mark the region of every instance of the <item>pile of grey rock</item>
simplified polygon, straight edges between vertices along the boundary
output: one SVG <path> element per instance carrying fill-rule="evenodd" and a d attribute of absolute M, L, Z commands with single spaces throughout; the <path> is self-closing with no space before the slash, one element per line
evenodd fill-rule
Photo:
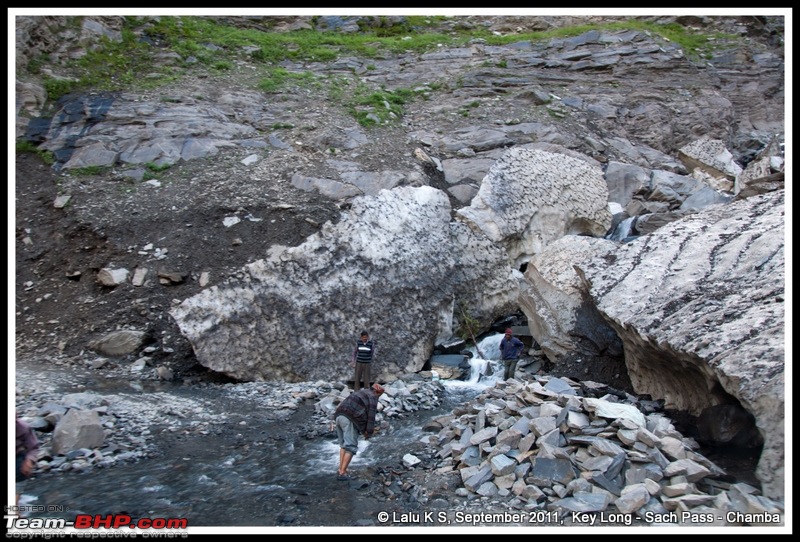
<path fill-rule="evenodd" d="M 616 393 L 603 393 L 604 385 L 588 382 L 577 383 L 564 378 L 538 377 L 525 383 L 512 379 L 497 383 L 449 415 L 433 420 L 441 429 L 423 439 L 437 457 L 436 474 L 457 474 L 462 484 L 455 492 L 469 500 L 492 502 L 505 499 L 507 510 L 547 511 L 556 517 L 588 524 L 599 518 L 629 525 L 633 523 L 695 525 L 784 525 L 784 504 L 763 497 L 755 486 L 731 481 L 724 471 L 698 452 L 698 443 L 680 434 L 667 416 L 656 411 L 659 405 Z"/>

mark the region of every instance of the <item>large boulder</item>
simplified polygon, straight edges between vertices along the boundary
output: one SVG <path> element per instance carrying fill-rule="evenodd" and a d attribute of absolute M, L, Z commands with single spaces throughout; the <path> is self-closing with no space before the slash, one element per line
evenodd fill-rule
<path fill-rule="evenodd" d="M 635 391 L 665 400 L 666 407 L 699 415 L 708 407 L 737 401 L 753 416 L 765 442 L 756 472 L 768 497 L 780 497 L 784 494 L 785 346 L 785 321 L 784 190 L 778 191 L 707 209 L 667 225 L 651 234 L 621 246 L 614 256 L 602 255 L 577 266 L 599 311 L 606 317 L 623 341 L 627 367 Z"/>
<path fill-rule="evenodd" d="M 553 242 L 531 260 L 526 269 L 520 296 L 520 305 L 528 319 L 528 327 L 550 362 L 559 367 L 559 372 L 577 378 L 585 378 L 584 371 L 590 367 L 597 367 L 596 377 L 605 376 L 605 383 L 624 387 L 630 383 L 622 376 L 625 372 L 622 343 L 615 330 L 597 309 L 574 266 L 603 254 L 612 258 L 619 245 L 615 242 L 597 238 L 570 235 Z"/>
<path fill-rule="evenodd" d="M 93 410 L 86 410 L 70 409 L 58 423 L 55 428 L 52 440 L 52 450 L 58 454 L 64 454 L 82 448 L 92 449 L 101 447 L 105 439 L 105 433 L 97 411 Z"/>
<path fill-rule="evenodd" d="M 372 374 L 381 379 L 422 368 L 436 345 L 453 336 L 455 329 L 454 315 L 466 306 L 469 317 L 485 323 L 515 308 L 521 274 L 508 267 L 506 251 L 464 225 L 450 222 L 451 207 L 445 192 L 429 187 L 401 187 L 356 199 L 347 216 L 335 225 L 329 223 L 297 248 L 273 247 L 269 258 L 247 265 L 240 278 L 208 289 L 174 307 L 170 312 L 191 343 L 201 364 L 241 380 L 278 380 L 293 381 L 350 377 L 349 359 L 359 330 L 367 328 L 378 346 Z"/>
<path fill-rule="evenodd" d="M 568 155 L 514 146 L 504 153 L 491 167 L 471 205 L 458 211 L 458 217 L 506 249 L 514 266 L 528 262 L 532 256 L 540 252 L 550 243 L 568 234 L 603 237 L 611 226 L 612 217 L 608 207 L 608 190 L 601 167 Z"/>

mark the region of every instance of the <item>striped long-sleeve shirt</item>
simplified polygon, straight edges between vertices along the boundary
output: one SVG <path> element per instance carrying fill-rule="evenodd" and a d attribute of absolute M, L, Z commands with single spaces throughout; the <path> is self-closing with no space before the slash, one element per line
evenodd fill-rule
<path fill-rule="evenodd" d="M 353 360 L 360 363 L 370 363 L 373 359 L 375 351 L 375 346 L 373 340 L 370 339 L 365 342 L 360 340 L 357 343 L 353 353 Z"/>

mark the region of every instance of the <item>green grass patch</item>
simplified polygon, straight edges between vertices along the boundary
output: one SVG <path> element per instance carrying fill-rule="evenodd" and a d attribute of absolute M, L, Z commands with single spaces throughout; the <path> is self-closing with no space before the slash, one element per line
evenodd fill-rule
<path fill-rule="evenodd" d="M 31 59 L 30 59 L 25 69 L 31 74 L 40 74 L 42 67 L 46 66 L 48 62 L 48 56 L 45 54 L 41 54 Z"/>
<path fill-rule="evenodd" d="M 381 58 L 388 54 L 425 53 L 444 47 L 464 46 L 477 37 L 490 45 L 500 45 L 521 41 L 533 42 L 576 36 L 591 30 L 609 31 L 639 30 L 681 46 L 689 59 L 702 58 L 742 37 L 731 35 L 698 33 L 674 23 L 664 24 L 635 19 L 601 25 L 583 25 L 553 29 L 548 31 L 499 36 L 482 27 L 460 28 L 444 31 L 435 27 L 446 17 L 434 16 L 409 16 L 399 21 L 380 16 L 365 20 L 360 32 L 347 34 L 334 31 L 299 30 L 288 32 L 270 32 L 260 28 L 226 25 L 225 19 L 194 16 L 170 16 L 150 17 L 128 16 L 124 21 L 120 40 L 100 39 L 96 47 L 88 48 L 84 57 L 69 62 L 66 66 L 72 79 L 45 79 L 44 84 L 50 100 L 54 101 L 68 93 L 90 89 L 94 91 L 144 90 L 151 89 L 180 78 L 186 70 L 206 69 L 212 72 L 232 70 L 235 60 L 249 54 L 250 61 L 266 64 L 268 73 L 258 86 L 265 92 L 276 92 L 298 76 L 278 67 L 281 62 L 330 62 L 347 55 L 364 59 Z M 26 68 L 30 73 L 40 73 L 47 60 L 41 56 L 30 60 Z M 63 26 L 80 28 L 82 17 L 64 17 Z M 159 56 L 175 52 L 180 58 L 160 65 Z M 505 61 L 500 60 L 495 66 L 506 67 Z M 368 69 L 374 69 L 374 64 L 368 64 Z"/>
<path fill-rule="evenodd" d="M 148 171 L 157 172 L 161 172 L 170 169 L 172 165 L 167 163 L 162 164 L 158 164 L 151 162 L 145 163 L 145 167 Z"/>
<path fill-rule="evenodd" d="M 689 58 L 695 60 L 709 54 L 723 42 L 730 40 L 739 40 L 738 36 L 732 34 L 714 33 L 710 34 L 693 32 L 676 23 L 661 24 L 635 20 L 624 23 L 623 29 L 632 29 L 658 35 L 663 39 L 676 44 L 681 47 Z M 612 23 L 608 26 L 615 29 L 617 24 Z"/>
<path fill-rule="evenodd" d="M 49 78 L 45 78 L 43 84 L 49 100 L 54 101 L 74 91 L 84 88 L 85 84 L 79 80 L 73 80 Z"/>
<path fill-rule="evenodd" d="M 211 66 L 212 69 L 219 71 L 227 71 L 233 69 L 233 63 L 229 61 L 225 60 L 216 60 Z"/>
<path fill-rule="evenodd" d="M 315 81 L 315 77 L 313 73 L 309 72 L 298 73 L 289 71 L 284 68 L 276 67 L 266 69 L 266 75 L 260 81 L 258 86 L 261 91 L 268 93 L 274 93 L 282 90 L 291 83 L 297 84 L 301 86 L 305 85 L 309 85 Z"/>
<path fill-rule="evenodd" d="M 412 89 L 398 89 L 391 91 L 383 89 L 376 91 L 371 91 L 361 85 L 356 90 L 353 101 L 349 105 L 349 110 L 361 125 L 366 127 L 381 124 L 391 123 L 400 120 L 404 114 L 403 105 L 413 99 L 416 94 Z"/>
<path fill-rule="evenodd" d="M 36 154 L 46 165 L 52 165 L 56 163 L 55 155 L 50 151 L 42 150 L 32 143 L 26 140 L 17 140 L 15 146 L 16 153 L 27 153 Z"/>
<path fill-rule="evenodd" d="M 711 34 L 694 32 L 676 23 L 659 24 L 651 21 L 632 20 L 593 25 L 578 25 L 558 28 L 542 32 L 535 32 L 501 36 L 495 35 L 483 30 L 478 32 L 487 43 L 493 45 L 503 45 L 523 41 L 539 42 L 559 38 L 568 38 L 577 36 L 593 30 L 612 32 L 619 31 L 634 30 L 657 36 L 667 41 L 679 45 L 690 59 L 696 59 L 706 55 L 719 46 L 719 41 L 736 40 L 737 36 L 730 34 L 715 33 Z"/>
<path fill-rule="evenodd" d="M 143 174 L 142 180 L 147 181 L 159 178 L 156 174 L 167 170 L 171 168 L 173 164 L 165 163 L 161 164 L 157 164 L 153 162 L 149 162 L 144 164 L 145 170 Z"/>
<path fill-rule="evenodd" d="M 69 172 L 75 175 L 82 176 L 91 176 L 102 175 L 107 173 L 112 169 L 108 166 L 86 166 L 86 167 L 70 169 Z"/>

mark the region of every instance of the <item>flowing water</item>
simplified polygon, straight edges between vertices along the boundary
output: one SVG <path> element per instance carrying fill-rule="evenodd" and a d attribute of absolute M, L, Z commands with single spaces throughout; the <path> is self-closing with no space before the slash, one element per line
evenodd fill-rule
<path fill-rule="evenodd" d="M 316 438 L 268 439 L 262 444 L 237 440 L 232 434 L 193 436 L 151 458 L 107 468 L 96 468 L 88 472 L 44 473 L 23 482 L 21 503 L 34 507 L 30 517 L 61 517 L 71 521 L 77 514 L 126 515 L 136 518 L 185 518 L 190 528 L 201 527 L 350 526 L 373 517 L 387 505 L 368 491 L 379 484 L 373 473 L 382 468 L 391 469 L 414 443 L 419 444 L 425 423 L 435 417 L 452 412 L 454 407 L 472 399 L 502 376 L 502 365 L 497 362 L 501 335 L 492 335 L 481 341 L 479 350 L 484 357 L 473 356 L 471 377 L 464 381 L 446 381 L 442 403 L 434 410 L 420 411 L 389 420 L 389 428 L 372 439 L 359 441 L 359 453 L 354 457 L 349 470 L 356 474 L 356 482 L 340 482 L 335 479 L 339 449 L 333 436 Z M 175 388 L 174 393 L 202 395 L 208 402 L 209 389 Z M 306 410 L 295 415 L 308 417 L 314 408 L 311 401 Z M 263 432 L 276 428 L 264 425 Z M 257 433 L 261 427 L 251 428 Z"/>
<path fill-rule="evenodd" d="M 382 505 L 370 501 L 363 482 L 344 483 L 355 487 L 356 491 L 343 491 L 343 482 L 334 479 L 340 450 L 334 438 L 271 440 L 259 446 L 224 435 L 190 436 L 179 445 L 163 451 L 157 457 L 84 472 L 45 472 L 23 482 L 21 504 L 31 507 L 30 517 L 62 517 L 70 521 L 78 514 L 125 515 L 135 518 L 186 518 L 190 527 L 306 525 L 352 525 L 370 515 L 370 509 Z M 349 471 L 367 473 L 386 463 L 395 463 L 409 445 L 420 440 L 422 426 L 431 418 L 451 412 L 454 406 L 474 398 L 482 389 L 493 384 L 499 371 L 488 370 L 497 363 L 474 357 L 470 361 L 473 368 L 469 381 L 447 381 L 441 405 L 432 410 L 420 411 L 389 420 L 390 428 L 369 440 L 359 439 L 359 452 L 352 460 Z M 488 358 L 498 359 L 499 335 L 481 342 L 481 352 Z M 175 393 L 201 395 L 209 401 L 209 390 L 176 388 Z M 310 411 L 295 415 L 308 416 Z"/>
<path fill-rule="evenodd" d="M 633 227 L 639 216 L 633 216 L 628 218 L 627 218 L 620 222 L 612 233 L 606 236 L 607 239 L 624 242 L 630 240 Z"/>

